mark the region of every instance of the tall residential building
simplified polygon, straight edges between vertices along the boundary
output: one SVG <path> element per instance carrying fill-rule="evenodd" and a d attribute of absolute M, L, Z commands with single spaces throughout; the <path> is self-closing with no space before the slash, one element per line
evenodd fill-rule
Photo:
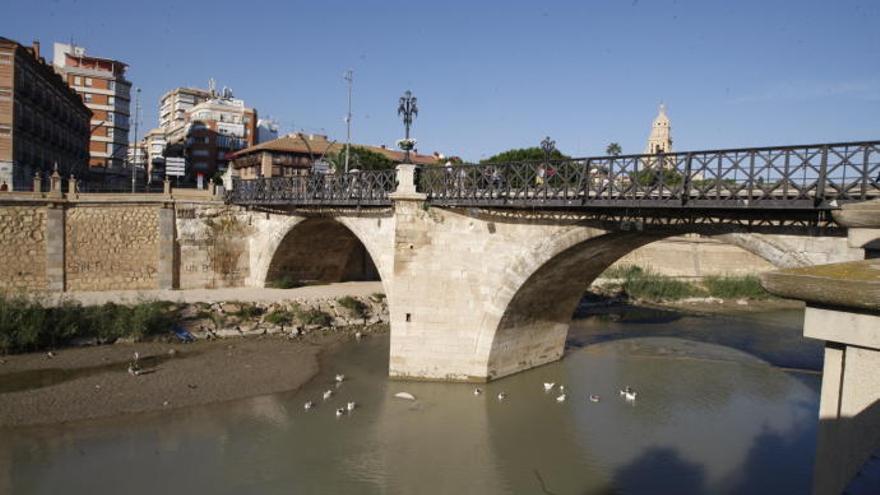
<path fill-rule="evenodd" d="M 213 97 L 210 91 L 196 88 L 190 88 L 182 87 L 169 91 L 164 94 L 160 100 L 159 121 L 159 128 L 163 130 L 166 134 L 171 134 L 176 130 L 185 126 L 186 122 L 186 112 L 196 105 L 205 101 Z"/>
<path fill-rule="evenodd" d="M 166 144 L 165 132 L 160 128 L 155 128 L 146 133 L 143 141 L 146 151 L 146 161 L 148 182 L 164 180 L 165 166 L 165 160 L 164 156 Z"/>
<path fill-rule="evenodd" d="M 89 121 L 91 113 L 79 97 L 52 69 L 40 55 L 40 46 L 37 41 L 29 48 L 14 41 L 0 37 L 0 189 L 31 189 L 34 174 L 39 172 L 45 176 L 57 166 L 59 173 L 65 176 L 72 174 L 81 176 L 87 167 L 89 139 Z"/>
<path fill-rule="evenodd" d="M 168 118 L 169 126 L 160 128 L 165 131 L 166 144 L 166 155 L 185 157 L 187 166 L 186 177 L 182 180 L 187 183 L 197 182 L 199 175 L 204 181 L 219 173 L 225 172 L 234 152 L 257 143 L 257 111 L 246 107 L 243 100 L 233 97 L 231 90 L 225 88 L 220 92 L 216 92 L 212 79 L 210 89 L 206 92 L 208 97 L 183 111 L 183 122 L 177 117 L 177 110 L 172 110 L 173 118 Z M 196 96 L 197 90 L 190 88 L 179 88 L 166 94 L 171 109 L 180 107 L 174 100 L 180 100 L 182 96 Z M 163 96 L 163 106 L 167 102 Z"/>
<path fill-rule="evenodd" d="M 87 107 L 92 111 L 91 128 L 90 157 L 89 164 L 92 172 L 116 173 L 121 172 L 126 161 L 129 136 L 130 98 L 131 83 L 125 79 L 126 64 L 119 61 L 87 55 L 83 47 L 55 42 L 53 64 L 56 70 L 64 78 L 68 85 L 79 93 Z"/>
<path fill-rule="evenodd" d="M 654 119 L 645 152 L 645 154 L 671 153 L 673 151 L 672 144 L 670 121 L 666 113 L 666 105 L 661 103 L 659 107 L 657 117 Z"/>

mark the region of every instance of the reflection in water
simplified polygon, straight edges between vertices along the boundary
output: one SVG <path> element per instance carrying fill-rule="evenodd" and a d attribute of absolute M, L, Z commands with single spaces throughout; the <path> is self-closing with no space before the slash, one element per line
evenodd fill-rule
<path fill-rule="evenodd" d="M 565 360 L 488 384 L 483 395 L 475 398 L 472 385 L 387 381 L 388 338 L 377 338 L 345 346 L 326 359 L 327 369 L 299 393 L 278 394 L 217 405 L 50 427 L 0 431 L 0 491 L 15 493 L 575 493 L 803 493 L 809 489 L 815 440 L 819 377 L 811 375 L 796 377 L 763 362 L 777 351 L 775 343 L 754 353 L 762 359 L 725 347 L 683 340 L 670 328 L 679 325 L 689 338 L 700 325 L 736 333 L 750 351 L 779 331 L 786 340 L 786 322 L 705 317 L 693 323 L 687 317 L 655 323 L 580 321 L 573 326 L 571 340 L 594 343 L 568 351 Z M 338 371 L 349 377 L 330 401 L 319 399 Z M 558 404 L 555 393 L 544 393 L 542 382 L 565 384 L 569 400 Z M 635 403 L 623 402 L 616 391 L 628 384 L 640 392 Z M 337 418 L 333 410 L 351 399 L 360 404 L 353 414 Z M 400 390 L 416 395 L 416 402 L 392 398 Z M 301 406 L 307 400 L 315 400 L 318 407 L 306 413 Z M 602 396 L 597 404 L 586 399 L 591 393 Z M 501 403 L 495 397 L 502 390 L 509 398 Z M 644 336 L 652 326 L 660 330 L 653 336 Z M 636 338 L 621 337 L 630 330 Z"/>

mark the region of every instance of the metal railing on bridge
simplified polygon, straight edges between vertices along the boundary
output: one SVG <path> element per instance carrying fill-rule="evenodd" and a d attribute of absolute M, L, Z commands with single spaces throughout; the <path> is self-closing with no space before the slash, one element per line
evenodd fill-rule
<path fill-rule="evenodd" d="M 442 206 L 469 206 L 545 208 L 642 208 L 831 210 L 844 203 L 880 198 L 880 141 L 716 150 L 647 155 L 633 155 L 471 165 L 420 167 L 416 176 L 416 189 L 426 195 L 429 203 Z M 389 194 L 396 188 L 395 171 L 384 170 L 335 175 L 317 175 L 236 180 L 226 200 L 238 204 L 283 206 L 344 205 L 384 206 L 390 204 Z"/>
<path fill-rule="evenodd" d="M 477 206 L 540 207 L 733 208 L 830 209 L 842 203 L 880 197 L 880 141 L 795 146 L 716 150 L 647 155 L 634 155 L 427 168 L 421 171 L 418 187 L 432 204 L 456 206 Z"/>
<path fill-rule="evenodd" d="M 362 171 L 339 175 L 329 174 L 315 174 L 304 176 L 298 176 L 263 178 L 249 180 L 233 179 L 233 189 L 227 195 L 228 201 L 238 204 L 277 206 L 289 205 L 366 206 L 383 206 L 392 204 L 389 195 L 396 189 L 396 172 L 392 170 L 379 170 L 377 171 Z"/>

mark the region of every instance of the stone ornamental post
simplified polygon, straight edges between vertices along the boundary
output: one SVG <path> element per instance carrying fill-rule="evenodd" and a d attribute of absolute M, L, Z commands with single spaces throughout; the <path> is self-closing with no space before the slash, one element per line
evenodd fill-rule
<path fill-rule="evenodd" d="M 40 193 L 41 191 L 41 176 L 39 172 L 36 172 L 34 177 L 33 180 L 33 185 L 32 190 L 36 193 Z"/>
<path fill-rule="evenodd" d="M 68 185 L 68 195 L 73 197 L 76 193 L 76 180 L 75 176 L 71 174 Z"/>

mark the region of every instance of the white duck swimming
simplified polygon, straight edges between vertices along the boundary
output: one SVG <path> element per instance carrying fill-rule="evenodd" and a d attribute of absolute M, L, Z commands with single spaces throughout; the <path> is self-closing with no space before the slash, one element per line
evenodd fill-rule
<path fill-rule="evenodd" d="M 304 405 L 304 410 L 308 411 L 309 410 L 314 407 L 314 403 L 311 401 L 307 401 Z"/>
<path fill-rule="evenodd" d="M 501 392 L 497 394 L 497 398 L 498 400 L 502 400 L 506 399 L 507 395 L 507 393 L 505 392 Z"/>
<path fill-rule="evenodd" d="M 556 401 L 559 402 L 564 402 L 566 399 L 566 394 L 564 393 L 560 394 L 562 395 L 557 396 Z"/>
<path fill-rule="evenodd" d="M 339 417 L 345 414 L 345 410 L 342 408 L 338 408 L 335 412 L 336 417 Z"/>
<path fill-rule="evenodd" d="M 352 401 L 351 401 L 347 403 L 346 408 L 349 412 L 354 410 L 357 407 L 356 402 Z"/>
<path fill-rule="evenodd" d="M 630 387 L 628 386 L 621 390 L 620 391 L 620 395 L 624 397 L 626 400 L 631 401 L 635 400 L 638 394 Z"/>
<path fill-rule="evenodd" d="M 549 382 L 544 382 L 543 385 L 545 393 L 550 391 L 555 387 L 555 383 Z"/>
<path fill-rule="evenodd" d="M 478 396 L 482 394 L 482 390 L 479 388 L 475 388 L 473 392 L 473 395 Z"/>
<path fill-rule="evenodd" d="M 600 400 L 600 396 L 595 394 L 589 396 L 589 400 L 592 402 L 598 403 Z"/>
<path fill-rule="evenodd" d="M 345 375 L 343 374 L 336 374 L 335 377 L 335 381 L 338 383 L 342 383 L 345 379 Z"/>
<path fill-rule="evenodd" d="M 328 400 L 333 395 L 333 391 L 332 390 L 328 390 L 323 393 L 323 398 L 324 400 Z"/>

